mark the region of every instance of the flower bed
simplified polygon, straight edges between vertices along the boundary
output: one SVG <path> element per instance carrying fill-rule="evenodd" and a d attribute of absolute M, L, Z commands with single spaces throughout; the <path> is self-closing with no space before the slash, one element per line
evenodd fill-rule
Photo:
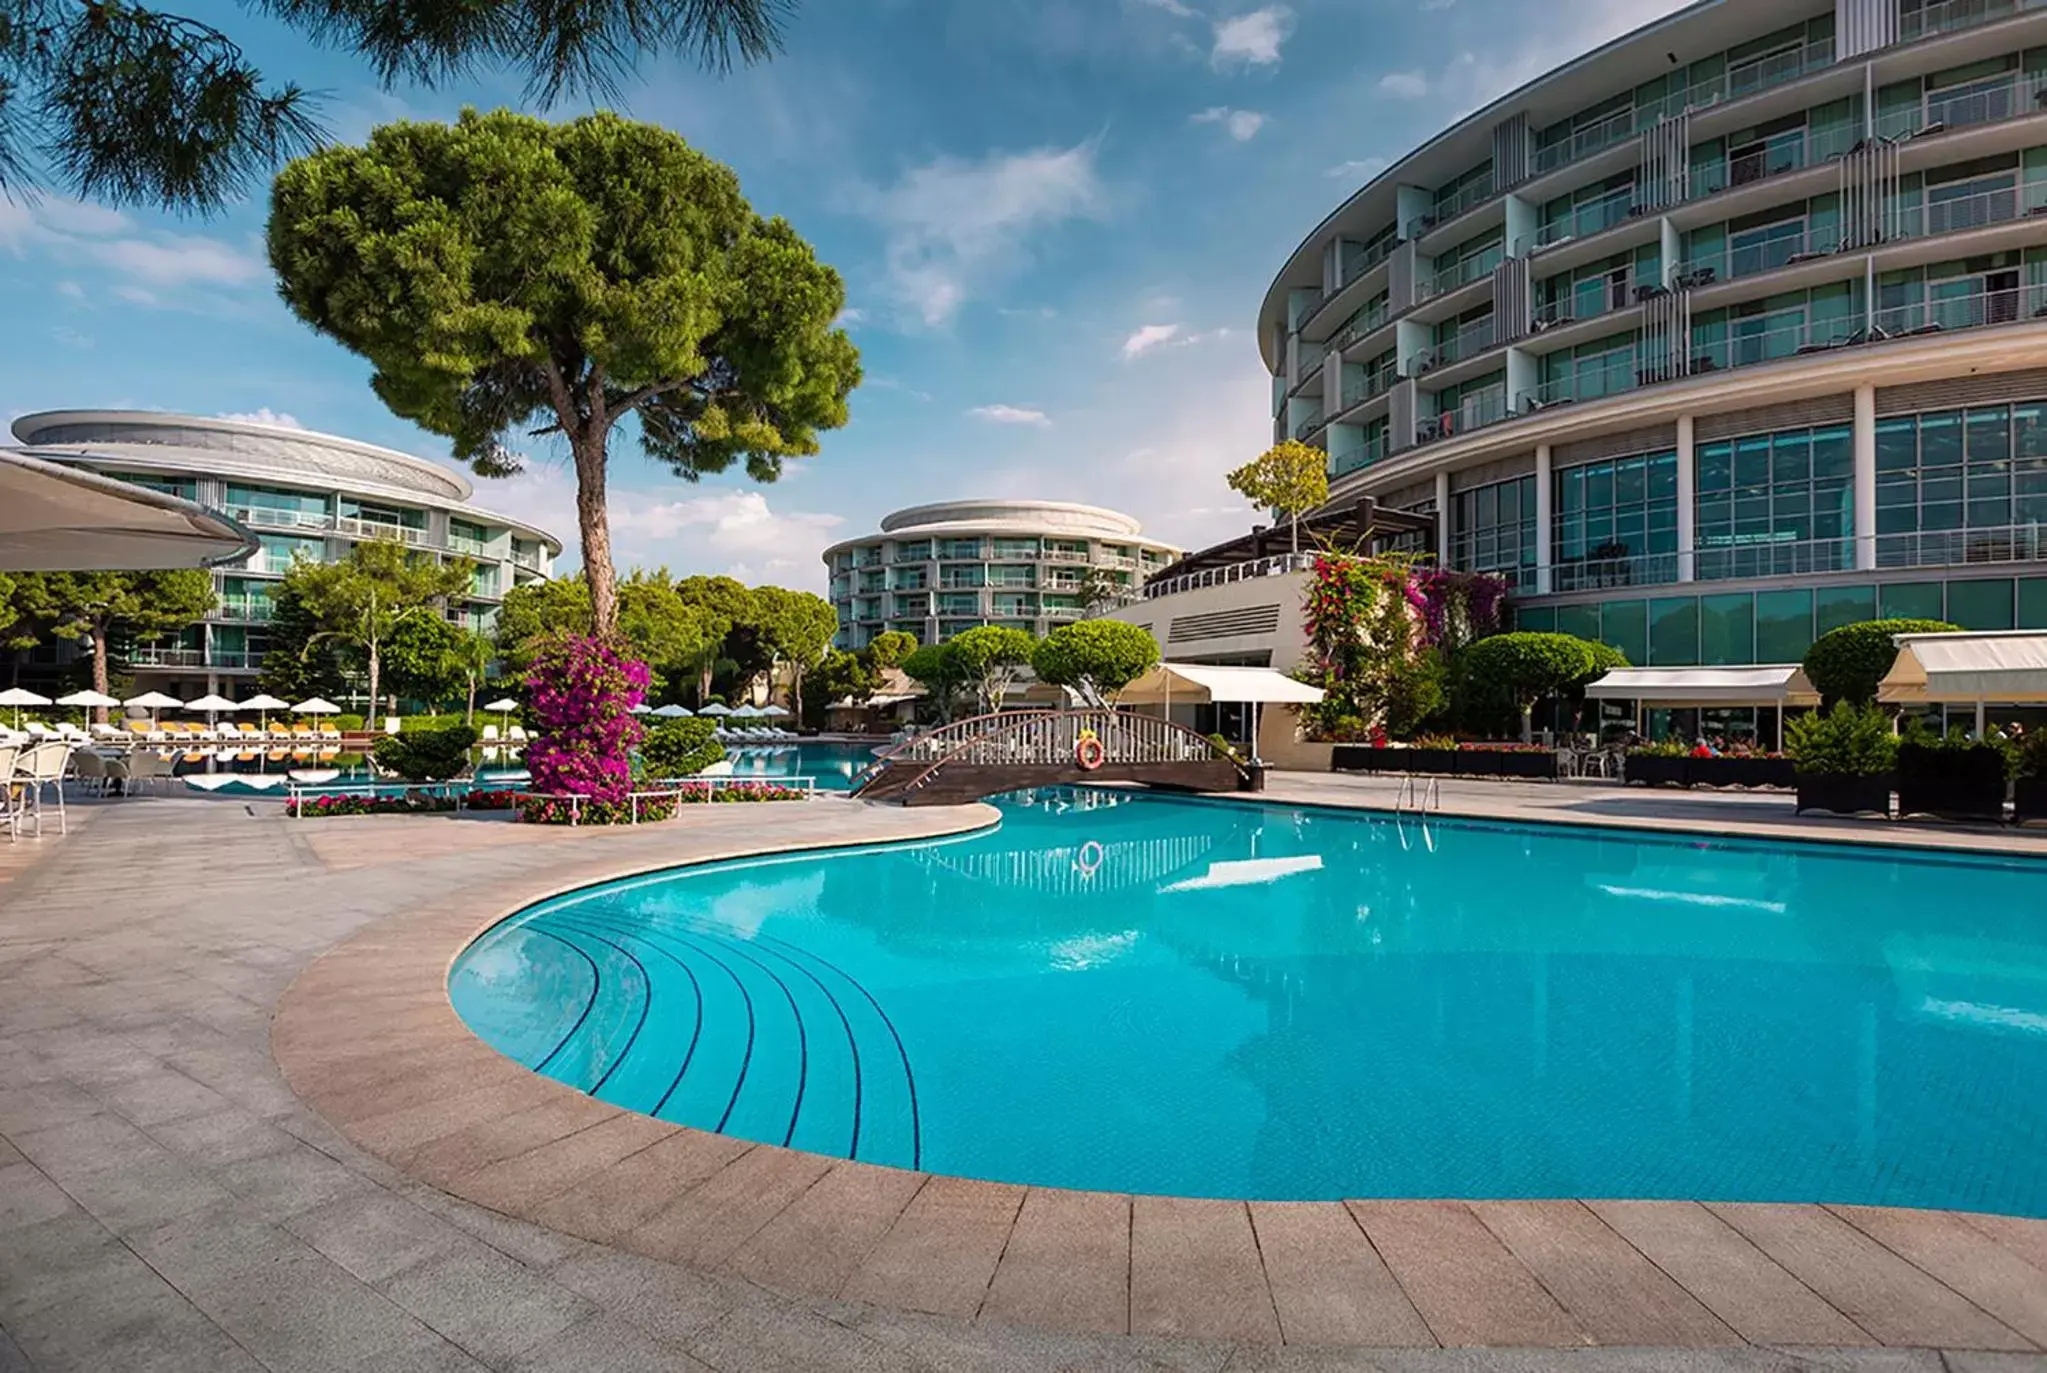
<path fill-rule="evenodd" d="M 407 793 L 376 794 L 370 793 L 305 794 L 286 801 L 286 815 L 296 818 L 310 818 L 378 814 L 410 814 L 454 811 L 458 806 L 457 797 L 445 794 Z"/>
<path fill-rule="evenodd" d="M 491 790 L 471 790 L 463 799 L 464 809 L 492 811 L 514 809 L 519 797 L 524 793 L 511 789 L 495 789 Z"/>
<path fill-rule="evenodd" d="M 677 783 L 674 789 L 619 801 L 606 801 L 577 797 L 519 794 L 514 798 L 521 820 L 529 823 L 606 825 L 657 822 L 673 818 L 681 804 L 774 802 L 806 799 L 806 791 L 769 782 L 694 786 L 685 780 Z"/>
<path fill-rule="evenodd" d="M 714 788 L 690 788 L 683 791 L 680 799 L 686 803 L 737 803 L 804 800 L 808 793 L 799 789 L 764 782 L 760 783 L 744 783 Z"/>

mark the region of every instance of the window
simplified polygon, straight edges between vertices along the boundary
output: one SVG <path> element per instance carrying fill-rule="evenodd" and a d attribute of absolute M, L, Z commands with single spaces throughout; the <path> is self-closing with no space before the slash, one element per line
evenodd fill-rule
<path fill-rule="evenodd" d="M 1554 501 L 1553 531 L 1554 591 L 1562 592 L 1593 587 L 1665 583 L 1676 579 L 1676 467 L 1674 450 L 1612 459 L 1561 469 L 1553 473 Z"/>
<path fill-rule="evenodd" d="M 127 472 L 107 472 L 106 475 L 116 480 L 189 500 L 197 500 L 197 480 L 189 478 L 177 478 L 154 474 Z"/>
<path fill-rule="evenodd" d="M 1535 580 L 1535 478 L 1531 475 L 1466 490 L 1453 495 L 1451 561 L 1457 570 L 1495 572 L 1504 576 L 1512 588 L 1532 588 Z"/>
<path fill-rule="evenodd" d="M 1696 456 L 1695 576 L 1702 580 L 1847 570 L 1853 566 L 1853 464 L 1851 431 L 1847 424 L 1753 436 L 1698 445 Z"/>
<path fill-rule="evenodd" d="M 1877 565 L 1895 567 L 2026 560 L 2044 553 L 2041 525 L 2047 524 L 2047 401 L 1881 418 L 1877 426 Z"/>

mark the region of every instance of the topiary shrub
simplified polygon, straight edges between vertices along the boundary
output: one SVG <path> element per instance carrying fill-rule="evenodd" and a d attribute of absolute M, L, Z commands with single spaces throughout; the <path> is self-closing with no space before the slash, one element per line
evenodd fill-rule
<path fill-rule="evenodd" d="M 1529 737 L 1531 711 L 1536 700 L 1568 690 L 1586 680 L 1595 667 L 1593 645 L 1574 636 L 1549 632 L 1516 631 L 1480 640 L 1464 651 L 1461 666 L 1468 679 L 1507 692 L 1520 714 L 1524 740 Z"/>
<path fill-rule="evenodd" d="M 454 727 L 383 736 L 373 745 L 373 756 L 380 767 L 413 782 L 443 781 L 459 775 L 469 762 L 470 750 L 477 741 L 478 731 L 459 724 Z"/>
<path fill-rule="evenodd" d="M 1058 627 L 1036 644 L 1031 665 L 1042 682 L 1074 689 L 1093 706 L 1110 705 L 1121 690 L 1151 669 L 1161 658 L 1159 643 L 1148 630 L 1135 624 L 1105 619 L 1074 622 Z"/>
<path fill-rule="evenodd" d="M 639 747 L 646 777 L 659 779 L 678 778 L 697 774 L 725 758 L 726 750 L 715 736 L 716 722 L 711 719 L 684 717 L 664 722 L 648 731 Z"/>
<path fill-rule="evenodd" d="M 1874 701 L 1880 681 L 1894 663 L 1897 651 L 1892 636 L 1908 633 L 1958 632 L 1960 626 L 1940 621 L 1898 618 L 1866 621 L 1839 627 L 1821 636 L 1809 648 L 1802 664 L 1806 676 L 1826 703 Z"/>

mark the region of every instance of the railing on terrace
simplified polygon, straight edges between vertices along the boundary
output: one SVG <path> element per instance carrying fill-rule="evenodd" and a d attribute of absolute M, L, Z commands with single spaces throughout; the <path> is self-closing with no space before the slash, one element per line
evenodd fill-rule
<path fill-rule="evenodd" d="M 1418 421 L 1415 438 L 1416 445 L 1429 443 L 1486 427 L 1506 419 L 1510 413 L 1504 386 L 1493 386 L 1461 398 L 1454 409 L 1442 409 L 1431 415 L 1425 415 Z"/>
<path fill-rule="evenodd" d="M 490 556 L 488 542 L 450 533 L 446 536 L 445 545 L 448 550 L 474 558 L 482 558 Z"/>
<path fill-rule="evenodd" d="M 1564 217 L 1540 227 L 1535 233 L 1523 236 L 1516 241 L 1515 250 L 1517 257 L 1542 248 L 1597 233 L 1638 216 L 1640 203 L 1633 186 L 1618 189 L 1594 201 L 1576 206 Z"/>
<path fill-rule="evenodd" d="M 1781 539 L 1766 535 L 1722 534 L 1703 531 L 1691 556 L 1693 581 L 1702 582 L 1846 572 L 1856 569 L 1855 538 L 1845 535 L 1813 539 Z M 1880 570 L 1928 569 L 2047 561 L 2047 525 L 2033 524 L 1873 535 L 1875 564 Z M 1552 593 L 1677 584 L 1683 556 L 1674 551 L 1559 560 L 1546 568 Z"/>
<path fill-rule="evenodd" d="M 1404 226 L 1405 237 L 1419 238 L 1437 226 L 1447 223 L 1492 198 L 1496 192 L 1493 178 L 1489 175 L 1468 185 L 1448 199 L 1437 201 L 1429 212 Z"/>
<path fill-rule="evenodd" d="M 1831 256 L 1842 247 L 1839 229 L 1823 230 L 1807 225 L 1801 225 L 1769 238 L 1737 245 L 1731 244 L 1717 251 L 1699 255 L 1678 264 L 1678 275 L 1697 287 L 1777 270 L 1792 264 Z"/>
<path fill-rule="evenodd" d="M 1634 554 L 1616 553 L 1608 556 L 1590 556 L 1558 562 L 1550 566 L 1551 590 L 1557 593 L 1630 586 L 1647 586 L 1674 583 L 1678 580 L 1678 562 L 1676 553 Z"/>
<path fill-rule="evenodd" d="M 1876 132 L 1884 137 L 1900 138 L 1941 130 L 1998 122 L 2040 112 L 2047 89 L 2047 74 L 2018 71 L 1979 81 L 1927 93 L 1917 106 L 1881 112 L 1876 122 Z"/>
<path fill-rule="evenodd" d="M 1417 293 L 1418 301 L 1441 295 L 1489 276 L 1504 260 L 1504 246 L 1496 244 L 1480 252 L 1452 263 L 1440 269 L 1422 283 Z"/>
<path fill-rule="evenodd" d="M 1387 365 L 1354 380 L 1345 386 L 1340 401 L 1346 410 L 1374 399 L 1390 390 L 1400 378 L 1398 367 Z"/>
<path fill-rule="evenodd" d="M 1323 408 L 1319 405 L 1306 412 L 1302 418 L 1295 422 L 1292 428 L 1293 437 L 1298 440 L 1304 440 L 1311 434 L 1324 426 L 1325 418 Z"/>
<path fill-rule="evenodd" d="M 206 659 L 204 650 L 193 648 L 175 648 L 152 645 L 138 645 L 122 655 L 131 665 L 146 666 L 204 666 Z"/>
<path fill-rule="evenodd" d="M 1764 146 L 1719 161 L 1692 167 L 1688 189 L 1690 198 L 1697 199 L 1734 187 L 1758 183 L 1768 178 L 1840 157 L 1858 142 L 1862 136 L 1859 125 L 1841 123 L 1791 131 L 1768 140 Z"/>
<path fill-rule="evenodd" d="M 1853 539 L 1847 537 L 1801 540 L 1782 540 L 1756 535 L 1708 533 L 1701 534 L 1693 558 L 1695 579 L 1703 581 L 1821 573 L 1853 570 L 1855 563 Z"/>
<path fill-rule="evenodd" d="M 266 622 L 274 618 L 274 603 L 268 596 L 220 596 L 213 618 Z"/>
<path fill-rule="evenodd" d="M 1627 140 L 1651 119 L 1638 124 L 1634 109 L 1619 110 L 1594 123 L 1573 131 L 1567 138 L 1536 150 L 1532 162 L 1534 172 L 1539 175 L 1553 171 Z"/>
<path fill-rule="evenodd" d="M 1306 302 L 1295 317 L 1295 326 L 1303 325 L 1332 299 L 1365 274 L 1391 256 L 1403 240 L 1398 238 L 1392 238 L 1365 252 L 1345 266 L 1335 287 Z"/>
<path fill-rule="evenodd" d="M 1312 553 L 1289 553 L 1261 558 L 1166 578 L 1154 578 L 1143 587 L 1142 598 L 1148 600 L 1193 590 L 1290 573 L 1312 571 L 1316 555 Z"/>
<path fill-rule="evenodd" d="M 1377 308 L 1370 311 L 1348 323 L 1329 339 L 1326 351 L 1340 352 L 1361 338 L 1383 327 L 1393 315 L 1389 306 L 1382 304 Z"/>
<path fill-rule="evenodd" d="M 1083 563 L 1089 562 L 1089 554 L 1082 550 L 1070 550 L 1048 549 L 1041 554 L 1042 560 L 1056 562 Z"/>
<path fill-rule="evenodd" d="M 1985 290 L 1889 306 L 1881 306 L 1872 313 L 1873 326 L 1884 336 L 1940 332 L 2019 322 L 2047 315 L 2047 285 L 2034 284 L 2019 287 Z"/>
<path fill-rule="evenodd" d="M 2036 522 L 2030 524 L 1875 535 L 1875 560 L 1879 568 L 1916 567 L 1950 567 L 1967 565 L 2036 562 L 2047 558 L 2047 525 Z"/>
<path fill-rule="evenodd" d="M 1981 228 L 2042 213 L 2047 207 L 2047 182 L 2034 182 L 1950 197 L 1925 199 L 1900 206 L 1897 212 L 1897 234 L 1902 238 L 1926 237 Z"/>
<path fill-rule="evenodd" d="M 1330 454 L 1328 462 L 1328 475 L 1333 478 L 1371 466 L 1385 459 L 1389 452 L 1388 435 L 1381 432 L 1357 447 Z"/>
<path fill-rule="evenodd" d="M 336 527 L 335 517 L 328 513 L 245 505 L 228 505 L 225 510 L 229 517 L 248 526 L 258 528 L 305 529 L 325 531 Z"/>
<path fill-rule="evenodd" d="M 517 567 L 533 571 L 539 571 L 541 566 L 541 559 L 538 552 L 514 548 L 512 555 L 512 560 Z"/>
<path fill-rule="evenodd" d="M 1898 16 L 1898 42 L 1907 42 L 2004 18 L 2019 12 L 2022 6 L 2017 0 L 1939 0 L 1902 13 Z"/>
<path fill-rule="evenodd" d="M 1494 317 L 1489 317 L 1468 323 L 1447 339 L 1438 343 L 1434 350 L 1435 366 L 1444 366 L 1473 357 L 1494 347 L 1497 341 L 1496 321 Z"/>
<path fill-rule="evenodd" d="M 1044 606 L 1041 611 L 1042 617 L 1051 620 L 1078 620 L 1085 616 L 1085 608 L 1078 606 Z"/>
<path fill-rule="evenodd" d="M 340 532 L 363 538 L 396 540 L 410 546 L 429 546 L 432 542 L 430 532 L 424 528 L 356 517 L 342 516 L 334 520 L 333 527 Z"/>

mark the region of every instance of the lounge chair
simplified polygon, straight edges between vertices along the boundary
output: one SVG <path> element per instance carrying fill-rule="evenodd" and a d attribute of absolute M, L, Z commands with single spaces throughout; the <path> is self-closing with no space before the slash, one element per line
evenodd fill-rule
<path fill-rule="evenodd" d="M 526 730 L 520 724 L 512 724 L 507 727 L 506 738 L 512 744 L 524 744 L 529 742 L 529 736 Z"/>
<path fill-rule="evenodd" d="M 341 731 L 335 726 L 323 724 L 317 727 L 318 736 L 321 740 L 338 744 L 342 742 L 343 736 Z"/>
<path fill-rule="evenodd" d="M 102 743 L 113 745 L 125 745 L 131 741 L 131 736 L 125 731 L 110 724 L 96 723 L 91 726 L 91 736 Z"/>
<path fill-rule="evenodd" d="M 499 741 L 499 730 L 496 724 L 486 724 L 482 729 L 480 741 L 487 746 L 496 745 Z"/>
<path fill-rule="evenodd" d="M 13 777 L 14 783 L 28 788 L 24 803 L 35 821 L 37 837 L 41 837 L 44 790 L 53 791 L 56 798 L 61 834 L 68 834 L 68 821 L 65 815 L 62 782 L 70 767 L 73 749 L 70 744 L 59 741 L 48 741 L 37 744 L 17 757 Z"/>

